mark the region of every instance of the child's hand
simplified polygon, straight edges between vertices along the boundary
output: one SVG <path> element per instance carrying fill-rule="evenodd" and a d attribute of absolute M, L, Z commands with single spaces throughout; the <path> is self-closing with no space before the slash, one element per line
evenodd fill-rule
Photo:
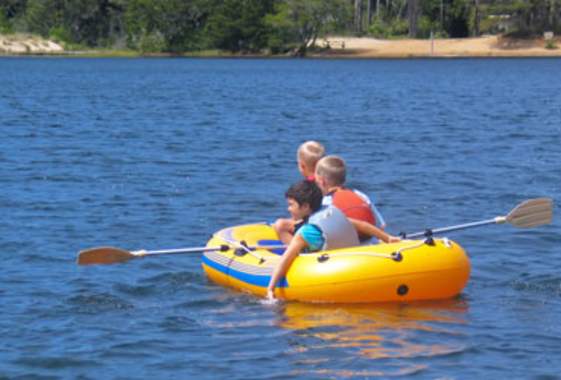
<path fill-rule="evenodd" d="M 275 300 L 274 291 L 273 289 L 267 289 L 266 299 L 270 301 L 274 301 Z"/>
<path fill-rule="evenodd" d="M 401 238 L 395 236 L 389 235 L 388 242 L 389 243 L 396 243 L 401 241 Z"/>

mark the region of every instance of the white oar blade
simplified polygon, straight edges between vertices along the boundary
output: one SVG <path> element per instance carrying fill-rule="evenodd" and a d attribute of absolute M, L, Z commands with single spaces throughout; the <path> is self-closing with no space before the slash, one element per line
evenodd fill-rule
<path fill-rule="evenodd" d="M 551 223 L 553 215 L 553 201 L 549 198 L 538 198 L 534 199 L 528 200 L 519 205 L 508 214 L 505 220 L 517 228 L 530 228 Z"/>
<path fill-rule="evenodd" d="M 124 262 L 130 259 L 135 257 L 135 255 L 128 251 L 122 249 L 111 247 L 99 247 L 85 250 L 79 252 L 77 259 L 77 264 L 80 265 L 109 264 Z"/>

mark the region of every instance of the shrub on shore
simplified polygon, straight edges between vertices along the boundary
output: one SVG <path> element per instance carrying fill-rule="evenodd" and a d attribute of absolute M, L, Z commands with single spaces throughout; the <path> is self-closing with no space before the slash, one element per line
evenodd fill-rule
<path fill-rule="evenodd" d="M 557 49 L 556 41 L 554 39 L 550 39 L 545 41 L 545 48 L 551 50 Z"/>

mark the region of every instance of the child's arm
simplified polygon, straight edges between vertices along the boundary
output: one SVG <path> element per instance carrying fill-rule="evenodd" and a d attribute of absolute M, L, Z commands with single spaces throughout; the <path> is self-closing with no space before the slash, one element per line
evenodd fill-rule
<path fill-rule="evenodd" d="M 272 225 L 278 236 L 281 241 L 285 244 L 289 244 L 293 237 L 295 224 L 298 222 L 291 219 L 277 219 L 273 225 Z"/>
<path fill-rule="evenodd" d="M 371 237 L 375 237 L 387 243 L 399 242 L 401 239 L 397 237 L 388 234 L 379 228 L 367 222 L 355 219 L 349 218 L 349 220 L 353 225 L 359 234 L 367 235 Z"/>
<path fill-rule="evenodd" d="M 267 288 L 267 299 L 274 299 L 274 290 L 277 284 L 282 277 L 284 277 L 290 267 L 290 266 L 299 253 L 303 251 L 309 244 L 298 234 L 297 236 L 296 234 L 283 254 L 280 261 L 275 268 L 271 277 L 269 284 Z"/>

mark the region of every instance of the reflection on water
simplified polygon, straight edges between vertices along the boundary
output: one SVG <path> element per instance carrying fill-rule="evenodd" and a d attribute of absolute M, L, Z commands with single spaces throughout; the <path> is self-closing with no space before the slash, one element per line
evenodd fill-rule
<path fill-rule="evenodd" d="M 465 351 L 467 347 L 460 327 L 466 324 L 465 314 L 469 308 L 467 302 L 461 298 L 443 301 L 406 304 L 339 305 L 319 304 L 285 303 L 282 308 L 279 323 L 280 327 L 295 331 L 306 344 L 295 347 L 295 353 L 305 353 L 306 360 L 298 360 L 298 374 L 309 374 L 339 377 L 358 377 L 397 376 L 415 373 L 426 370 L 431 362 L 427 359 L 456 354 Z M 338 358 L 341 363 L 335 364 L 333 358 Z M 346 365 L 352 362 L 352 366 Z"/>

